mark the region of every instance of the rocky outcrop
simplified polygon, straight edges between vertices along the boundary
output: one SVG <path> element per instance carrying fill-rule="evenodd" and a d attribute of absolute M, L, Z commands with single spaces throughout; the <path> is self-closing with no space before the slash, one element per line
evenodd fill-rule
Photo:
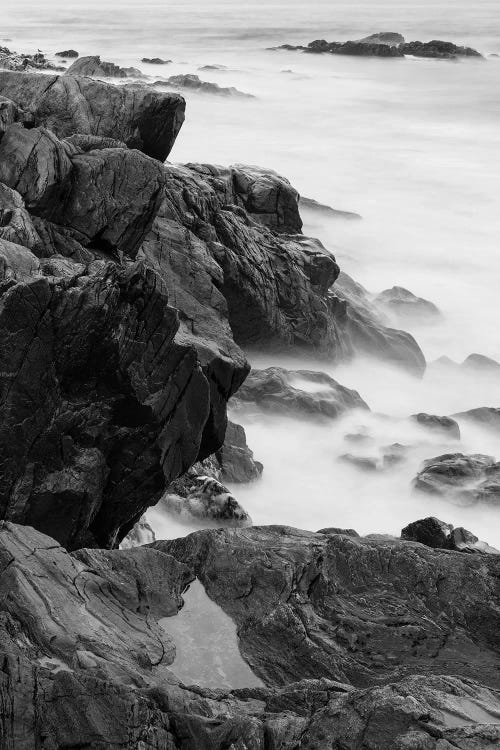
<path fill-rule="evenodd" d="M 220 466 L 221 472 L 221 480 L 234 483 L 244 483 L 252 481 L 259 478 L 262 474 L 263 466 L 260 462 L 255 460 L 252 450 L 248 447 L 244 428 L 240 425 L 228 420 L 226 432 L 223 446 L 216 454 L 216 458 Z"/>
<path fill-rule="evenodd" d="M 450 417 L 433 415 L 425 413 L 419 413 L 411 416 L 411 419 L 418 423 L 420 425 L 436 432 L 440 432 L 454 439 L 460 440 L 460 429 L 456 421 Z"/>
<path fill-rule="evenodd" d="M 351 409 L 368 409 L 367 405 L 356 391 L 346 388 L 325 373 L 305 370 L 289 370 L 279 367 L 273 367 L 262 370 L 252 370 L 232 402 L 234 408 L 256 407 L 260 410 L 284 415 L 314 418 L 335 418 Z M 312 390 L 308 391 L 309 386 Z"/>
<path fill-rule="evenodd" d="M 410 541 L 415 541 L 436 549 L 446 549 L 469 553 L 479 552 L 484 553 L 500 554 L 500 551 L 481 541 L 473 534 L 462 527 L 456 528 L 434 517 L 429 517 L 409 524 L 401 532 L 401 538 Z"/>
<path fill-rule="evenodd" d="M 500 571 L 499 555 L 471 555 L 431 549 L 423 545 L 387 538 L 355 538 L 342 534 L 318 534 L 277 526 L 260 528 L 201 531 L 171 542 L 157 542 L 154 546 L 192 568 L 210 595 L 237 623 L 241 653 L 257 675 L 267 684 L 285 685 L 294 680 L 306 678 L 326 678 L 363 687 L 392 682 L 412 673 L 421 675 L 460 674 L 462 678 L 480 680 L 491 687 L 499 687 L 500 643 L 498 638 L 499 608 L 497 577 Z"/>
<path fill-rule="evenodd" d="M 79 57 L 79 53 L 76 50 L 72 49 L 67 49 L 69 50 L 65 50 L 58 52 L 55 53 L 55 56 L 63 58 L 73 59 Z"/>
<path fill-rule="evenodd" d="M 481 454 L 465 455 L 461 453 L 445 454 L 426 460 L 414 481 L 415 489 L 429 494 L 442 496 L 466 505 L 480 502 L 500 506 L 500 465 L 493 457 Z"/>
<path fill-rule="evenodd" d="M 405 38 L 400 33 L 392 32 L 378 32 L 367 36 L 357 41 L 364 44 L 385 44 L 391 46 L 396 46 L 405 42 Z"/>
<path fill-rule="evenodd" d="M 144 76 L 138 69 L 130 67 L 128 68 L 123 68 L 111 62 L 101 61 L 100 56 L 91 56 L 81 57 L 74 62 L 66 72 L 65 75 L 78 76 L 87 76 L 101 78 L 129 78 L 127 77 L 140 78 Z"/>
<path fill-rule="evenodd" d="M 280 528 L 201 532 L 179 541 L 120 551 L 83 550 L 71 556 L 48 537 L 27 528 L 5 523 L 0 530 L 0 651 L 2 658 L 0 680 L 2 740 L 5 746 L 28 750 L 85 746 L 92 750 L 113 746 L 134 750 L 143 745 L 154 750 L 182 746 L 185 750 L 270 747 L 294 750 L 300 745 L 323 750 L 325 739 L 349 750 L 409 747 L 439 750 L 446 745 L 457 747 L 494 747 L 500 742 L 498 684 L 498 605 L 494 582 L 500 562 L 495 555 L 467 555 L 436 550 L 407 542 L 376 542 L 333 533 L 315 534 Z M 254 660 L 266 686 L 216 689 L 184 684 L 176 678 L 176 654 L 190 645 L 170 635 L 169 626 L 182 604 L 182 592 L 195 574 L 181 559 L 192 558 L 210 596 L 237 619 L 242 653 L 248 659 L 249 643 L 255 644 Z M 357 661 L 361 666 L 355 684 L 320 675 L 356 670 Z"/>
<path fill-rule="evenodd" d="M 253 95 L 239 90 L 233 87 L 222 87 L 215 83 L 201 80 L 196 74 L 179 74 L 170 77 L 164 81 L 158 81 L 152 86 L 166 86 L 175 88 L 192 90 L 203 93 L 214 94 L 222 96 L 230 96 L 242 98 L 253 98 Z"/>
<path fill-rule="evenodd" d="M 427 42 L 414 41 L 405 43 L 404 37 L 398 33 L 390 32 L 374 33 L 359 40 L 351 40 L 343 42 L 328 42 L 323 39 L 311 41 L 307 46 L 286 44 L 271 49 L 299 50 L 308 53 L 319 54 L 323 53 L 362 56 L 374 56 L 388 58 L 401 58 L 407 55 L 422 57 L 445 59 L 453 59 L 461 57 L 482 57 L 482 55 L 474 49 L 466 46 L 458 46 L 452 43 L 439 40 L 434 40 Z"/>
<path fill-rule="evenodd" d="M 12 71 L 17 71 L 28 72 L 40 70 L 64 71 L 64 67 L 55 65 L 49 62 L 42 52 L 38 52 L 34 54 L 21 54 L 12 51 L 7 48 L 0 46 L 0 69 Z"/>
<path fill-rule="evenodd" d="M 184 119 L 185 102 L 179 95 L 166 93 L 154 92 L 147 88 L 128 88 L 90 79 L 71 76 L 43 76 L 35 74 L 0 72 L 0 95 L 12 101 L 25 113 L 29 114 L 34 125 L 46 127 L 60 139 L 77 133 L 113 138 L 124 142 L 131 148 L 136 148 L 157 159 L 164 160 L 169 154 Z"/>
<path fill-rule="evenodd" d="M 158 65 L 163 65 L 168 64 L 172 62 L 172 60 L 165 60 L 159 57 L 151 58 L 144 57 L 141 60 L 142 63 Z"/>

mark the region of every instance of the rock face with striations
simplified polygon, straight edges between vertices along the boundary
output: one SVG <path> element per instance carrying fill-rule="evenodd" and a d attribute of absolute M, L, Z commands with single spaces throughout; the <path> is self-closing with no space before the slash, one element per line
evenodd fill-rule
<path fill-rule="evenodd" d="M 131 148 L 136 148 L 157 159 L 163 160 L 167 158 L 184 119 L 185 101 L 177 94 L 154 92 L 147 88 L 117 86 L 88 78 L 69 76 L 51 76 L 23 73 L 0 72 L 0 95 L 13 102 L 38 126 L 45 126 L 61 139 L 77 133 L 118 139 Z"/>
<path fill-rule="evenodd" d="M 41 533 L 13 524 L 0 525 L 0 579 L 1 729 L 3 745 L 19 750 L 120 747 L 124 750 L 175 748 L 226 750 L 230 747 L 325 750 L 325 744 L 350 750 L 392 748 L 494 748 L 500 743 L 498 605 L 499 558 L 434 550 L 411 542 L 366 540 L 333 533 L 315 534 L 282 528 L 200 532 L 184 539 L 121 551 L 83 550 L 71 555 Z M 182 605 L 182 593 L 196 573 L 212 599 L 237 621 L 242 654 L 265 683 L 262 687 L 207 689 L 202 685 L 185 686 L 176 676 L 176 652 L 187 644 L 170 634 L 170 623 Z"/>

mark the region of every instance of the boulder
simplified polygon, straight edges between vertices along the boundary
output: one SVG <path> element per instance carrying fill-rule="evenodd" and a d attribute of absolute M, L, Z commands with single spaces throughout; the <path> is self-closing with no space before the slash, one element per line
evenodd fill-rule
<path fill-rule="evenodd" d="M 32 117 L 35 125 L 44 126 L 61 139 L 76 133 L 115 138 L 126 143 L 131 148 L 136 148 L 153 157 L 162 161 L 168 156 L 184 119 L 185 101 L 177 94 L 155 92 L 143 87 L 133 89 L 90 79 L 70 76 L 51 76 L 23 73 L 0 72 L 0 95 L 11 100 Z"/>
<path fill-rule="evenodd" d="M 111 78 L 124 78 L 131 77 L 138 78 L 143 77 L 142 73 L 138 69 L 132 68 L 122 68 L 111 62 L 101 61 L 100 56 L 91 56 L 81 57 L 72 64 L 65 73 L 65 75 L 78 76 L 83 76 Z"/>
<path fill-rule="evenodd" d="M 55 53 L 55 56 L 65 58 L 72 59 L 76 58 L 80 55 L 79 54 L 76 50 L 72 49 L 62 51 L 58 52 Z"/>
<path fill-rule="evenodd" d="M 438 308 L 431 302 L 423 298 L 417 296 L 408 290 L 402 287 L 395 286 L 390 289 L 384 290 L 376 296 L 375 301 L 382 309 L 395 317 L 410 320 L 417 322 L 425 322 L 434 321 L 440 318 L 441 314 Z"/>
<path fill-rule="evenodd" d="M 255 406 L 262 411 L 281 414 L 294 417 L 325 418 L 335 418 L 351 409 L 368 409 L 368 407 L 356 391 L 346 388 L 325 373 L 305 370 L 289 370 L 279 367 L 272 367 L 262 370 L 252 370 L 233 400 L 233 406 L 240 408 Z M 312 387 L 312 391 L 307 390 L 308 385 Z"/>
<path fill-rule="evenodd" d="M 429 547 L 440 549 L 446 549 L 470 553 L 478 552 L 483 553 L 500 554 L 500 551 L 480 540 L 473 534 L 462 527 L 456 528 L 434 517 L 428 517 L 409 524 L 401 532 L 401 538 L 406 540 L 419 542 Z"/>
<path fill-rule="evenodd" d="M 462 363 L 461 367 L 465 370 L 482 374 L 493 374 L 498 375 L 500 372 L 500 363 L 493 359 L 483 355 L 475 353 L 468 356 Z"/>
<path fill-rule="evenodd" d="M 175 514 L 188 518 L 204 519 L 216 522 L 221 525 L 240 526 L 250 526 L 252 522 L 248 514 L 224 485 L 215 478 L 194 473 L 193 469 L 179 479 L 172 483 L 160 503 L 160 508 L 171 514 Z"/>
<path fill-rule="evenodd" d="M 482 502 L 494 505 L 500 505 L 500 465 L 493 457 L 480 454 L 465 455 L 461 453 L 445 454 L 426 460 L 413 483 L 414 488 L 420 491 L 449 498 L 463 504 L 471 504 Z"/>
<path fill-rule="evenodd" d="M 419 413 L 411 416 L 411 419 L 418 423 L 420 425 L 436 432 L 440 432 L 454 439 L 460 440 L 460 429 L 457 422 L 453 419 L 449 417 L 433 415 L 425 413 Z"/>

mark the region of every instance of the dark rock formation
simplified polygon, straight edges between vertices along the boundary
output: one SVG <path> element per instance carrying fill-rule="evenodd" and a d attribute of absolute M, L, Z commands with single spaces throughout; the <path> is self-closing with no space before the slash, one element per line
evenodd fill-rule
<path fill-rule="evenodd" d="M 101 61 L 100 56 L 91 56 L 81 57 L 74 62 L 68 69 L 65 74 L 73 76 L 83 76 L 111 78 L 129 78 L 127 77 L 140 78 L 144 76 L 138 69 L 130 67 L 128 68 L 122 68 L 111 62 Z"/>
<path fill-rule="evenodd" d="M 55 56 L 63 58 L 73 59 L 79 57 L 79 53 L 76 50 L 72 49 L 62 51 L 58 52 L 55 53 Z"/>
<path fill-rule="evenodd" d="M 315 418 L 336 418 L 349 409 L 368 409 L 368 407 L 356 391 L 346 388 L 325 373 L 303 370 L 288 370 L 278 367 L 273 367 L 263 370 L 252 370 L 245 382 L 233 400 L 233 405 L 240 408 L 246 405 L 255 405 L 261 410 L 292 416 L 305 416 Z M 310 393 L 306 390 L 307 384 L 321 388 Z"/>
<path fill-rule="evenodd" d="M 83 550 L 71 556 L 50 539 L 28 528 L 5 523 L 0 530 L 0 650 L 3 665 L 0 682 L 2 743 L 15 748 L 119 747 L 128 750 L 182 747 L 186 750 L 268 747 L 295 750 L 299 746 L 323 750 L 325 740 L 347 750 L 397 748 L 494 747 L 500 742 L 498 686 L 498 596 L 494 582 L 500 562 L 496 556 L 457 555 L 405 542 L 356 539 L 334 533 L 314 534 L 280 528 L 201 532 L 185 539 L 121 551 Z M 176 677 L 176 650 L 186 645 L 169 635 L 169 623 L 182 605 L 181 593 L 195 572 L 175 557 L 192 559 L 208 592 L 238 622 L 242 653 L 263 676 L 266 686 L 217 690 L 195 685 L 186 688 Z M 358 686 L 323 675 L 352 673 Z"/>
<path fill-rule="evenodd" d="M 262 475 L 263 465 L 254 459 L 252 450 L 247 446 L 245 431 L 242 426 L 231 421 L 228 421 L 224 443 L 221 449 L 216 453 L 216 457 L 221 469 L 221 477 L 223 481 L 238 483 L 245 483 L 257 479 Z"/>
<path fill-rule="evenodd" d="M 358 41 L 334 42 L 328 42 L 325 40 L 316 40 L 308 44 L 304 51 L 308 53 L 325 53 L 358 56 L 372 56 L 388 58 L 400 58 L 404 56 L 399 46 L 390 46 L 386 42 L 368 41 L 366 39 Z"/>
<path fill-rule="evenodd" d="M 160 503 L 160 507 L 167 512 L 182 516 L 215 521 L 220 525 L 245 526 L 251 525 L 251 519 L 248 514 L 224 485 L 212 476 L 205 476 L 196 473 L 197 466 L 193 468 L 182 477 L 172 483 Z"/>
<path fill-rule="evenodd" d="M 414 481 L 414 486 L 417 490 L 450 498 L 463 504 L 471 504 L 481 502 L 500 506 L 500 463 L 495 462 L 493 457 L 480 454 L 466 455 L 459 453 L 442 455 L 426 460 L 423 466 Z"/>
<path fill-rule="evenodd" d="M 323 213 L 334 218 L 339 218 L 351 220 L 353 219 L 357 220 L 362 218 L 360 215 L 354 212 L 346 211 L 335 209 L 327 205 L 310 198 L 300 196 L 299 205 L 304 208 Z"/>
<path fill-rule="evenodd" d="M 406 540 L 419 542 L 430 547 L 440 549 L 447 549 L 470 553 L 474 552 L 500 554 L 500 552 L 486 543 L 481 541 L 469 531 L 461 527 L 457 528 L 434 517 L 429 517 L 409 524 L 401 532 L 401 538 Z"/>
<path fill-rule="evenodd" d="M 363 686 L 392 682 L 407 674 L 460 674 L 463 678 L 477 679 L 492 687 L 498 687 L 500 659 L 498 577 L 500 570 L 499 555 L 470 555 L 441 551 L 403 541 L 387 539 L 357 538 L 339 534 L 316 534 L 278 526 L 261 528 L 202 531 L 172 542 L 158 542 L 153 546 L 193 568 L 209 594 L 237 623 L 242 655 L 266 684 L 284 685 L 296 679 L 324 677 Z"/>
<path fill-rule="evenodd" d="M 141 61 L 143 63 L 159 65 L 163 65 L 168 64 L 172 62 L 172 60 L 165 60 L 159 57 L 151 58 L 144 57 Z"/>
<path fill-rule="evenodd" d="M 243 98 L 253 98 L 253 95 L 239 90 L 233 87 L 222 87 L 215 83 L 201 80 L 196 74 L 179 74 L 170 77 L 164 81 L 158 81 L 152 86 L 166 86 L 175 88 L 192 90 L 203 93 L 215 94 L 222 96 L 233 96 Z"/>
<path fill-rule="evenodd" d="M 460 439 L 460 429 L 456 421 L 449 417 L 432 415 L 424 413 L 420 413 L 418 414 L 412 415 L 411 419 L 415 421 L 422 426 L 432 430 L 446 434 L 448 436 L 458 440 Z"/>
<path fill-rule="evenodd" d="M 345 529 L 337 527 L 329 527 L 318 530 L 317 534 L 341 534 L 353 537 L 359 537 L 359 534 L 353 529 Z"/>
<path fill-rule="evenodd" d="M 446 42 L 441 40 L 433 40 L 428 42 L 413 41 L 401 44 L 399 48 L 403 54 L 429 58 L 451 59 L 459 57 L 483 57 L 480 53 L 471 47 L 458 46 L 450 42 Z"/>
<path fill-rule="evenodd" d="M 472 409 L 452 415 L 454 419 L 460 420 L 469 421 L 496 431 L 500 431 L 500 408 L 488 407 L 481 407 Z"/>
<path fill-rule="evenodd" d="M 185 102 L 180 95 L 154 92 L 147 88 L 131 88 L 117 86 L 86 78 L 78 78 L 70 76 L 45 76 L 34 74 L 0 72 L 0 95 L 11 100 L 22 110 L 30 115 L 34 125 L 46 127 L 61 139 L 76 133 L 110 137 L 124 142 L 131 148 L 136 148 L 157 159 L 164 160 L 169 154 L 184 119 Z"/>
<path fill-rule="evenodd" d="M 417 296 L 405 288 L 396 286 L 383 291 L 375 297 L 375 302 L 379 305 L 386 311 L 398 317 L 405 319 L 411 319 L 419 322 L 423 322 L 435 320 L 441 317 L 439 309 L 431 302 L 423 298 Z"/>

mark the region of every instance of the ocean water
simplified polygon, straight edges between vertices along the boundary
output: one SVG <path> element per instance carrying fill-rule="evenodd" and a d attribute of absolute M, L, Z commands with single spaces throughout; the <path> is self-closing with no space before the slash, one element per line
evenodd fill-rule
<path fill-rule="evenodd" d="M 254 99 L 225 98 L 186 92 L 187 118 L 170 157 L 175 162 L 250 163 L 272 168 L 289 178 L 302 194 L 338 208 L 361 213 L 363 221 L 347 222 L 304 211 L 304 231 L 320 238 L 345 270 L 374 293 L 399 284 L 436 303 L 444 315 L 438 325 L 410 327 L 430 362 L 443 354 L 459 361 L 475 351 L 500 360 L 500 186 L 498 172 L 500 149 L 500 56 L 500 22 L 499 0 L 365 0 L 356 3 L 327 0 L 277 2 L 221 0 L 173 2 L 118 0 L 60 1 L 8 0 L 4 7 L 1 44 L 26 52 L 39 48 L 48 54 L 73 46 L 82 54 L 100 54 L 104 59 L 137 67 L 152 76 L 199 72 L 200 77 L 254 94 Z M 485 452 L 500 458 L 500 437 L 466 425 L 458 447 L 414 427 L 407 417 L 418 410 L 445 415 L 477 406 L 500 406 L 500 378 L 456 375 L 432 367 L 421 382 L 380 364 L 359 360 L 344 366 L 295 359 L 291 364 L 327 370 L 345 385 L 356 388 L 371 407 L 371 416 L 352 414 L 332 425 L 315 425 L 304 421 L 266 418 L 251 413 L 237 416 L 247 429 L 249 443 L 266 468 L 261 482 L 232 489 L 257 523 L 282 523 L 313 529 L 329 526 L 350 526 L 365 534 L 370 531 L 396 533 L 411 520 L 431 514 L 471 530 L 500 547 L 500 510 L 484 507 L 466 508 L 411 493 L 411 480 L 424 458 L 450 451 Z M 401 32 L 410 40 L 439 38 L 473 46 L 486 56 L 484 60 L 383 60 L 268 51 L 266 47 L 287 42 L 304 43 L 317 38 L 344 40 L 383 30 Z M 366 473 L 338 461 L 347 448 L 344 434 L 360 428 L 368 433 L 363 453 L 378 456 L 384 445 L 397 441 L 411 446 L 408 460 L 392 471 Z M 152 511 L 159 536 L 174 536 L 190 529 Z M 142 56 L 173 59 L 165 68 L 141 65 Z M 255 366 L 281 363 L 278 358 L 249 353 Z M 221 64 L 227 69 L 198 72 L 199 66 Z"/>

